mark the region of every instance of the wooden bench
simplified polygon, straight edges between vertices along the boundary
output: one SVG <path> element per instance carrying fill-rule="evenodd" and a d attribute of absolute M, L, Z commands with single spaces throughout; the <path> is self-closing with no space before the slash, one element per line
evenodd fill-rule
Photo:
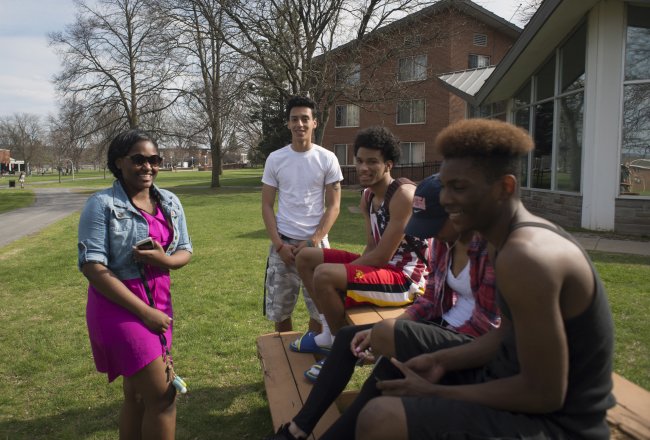
<path fill-rule="evenodd" d="M 362 325 L 375 323 L 385 319 L 396 318 L 404 312 L 405 307 L 381 307 L 370 305 L 362 306 L 346 309 L 346 319 L 349 324 L 354 325 Z"/>
<path fill-rule="evenodd" d="M 274 430 L 292 419 L 302 406 L 311 390 L 311 384 L 302 374 L 317 360 L 311 355 L 292 352 L 288 347 L 290 342 L 302 334 L 295 332 L 285 333 L 273 333 L 260 336 L 257 341 L 258 353 L 264 375 L 264 379 Z M 627 439 L 650 440 L 650 392 L 631 382 L 613 372 L 614 394 L 617 400 L 616 406 L 608 411 L 607 419 L 612 429 L 612 439 Z M 371 324 L 380 320 L 399 316 L 404 311 L 402 307 L 385 308 L 370 306 L 363 306 L 346 310 L 346 318 L 349 323 L 355 325 Z M 340 408 L 345 408 L 355 397 L 355 392 L 346 391 L 339 398 L 335 404 L 331 405 L 316 427 L 311 438 L 318 439 L 340 415 Z"/>
<path fill-rule="evenodd" d="M 316 360 L 313 355 L 293 352 L 289 348 L 289 343 L 302 335 L 297 332 L 288 332 L 280 333 L 276 332 L 259 336 L 257 340 L 258 353 L 264 377 L 264 382 L 274 430 L 275 431 L 283 424 L 290 421 L 298 412 L 306 400 L 312 387 L 311 383 L 303 376 L 304 371 L 310 368 Z M 334 403 L 328 409 L 315 428 L 311 438 L 316 439 L 320 437 L 339 416 L 340 412 Z"/>

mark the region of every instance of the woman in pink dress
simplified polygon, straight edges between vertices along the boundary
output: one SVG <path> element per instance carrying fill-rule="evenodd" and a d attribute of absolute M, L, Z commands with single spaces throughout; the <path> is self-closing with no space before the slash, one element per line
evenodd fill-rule
<path fill-rule="evenodd" d="M 175 389 L 170 382 L 163 342 L 171 350 L 173 319 L 169 271 L 183 266 L 190 261 L 192 249 L 182 206 L 176 195 L 153 185 L 161 162 L 156 141 L 146 133 L 138 130 L 130 130 L 117 136 L 108 149 L 108 167 L 116 178 L 113 186 L 90 197 L 81 215 L 79 226 L 79 267 L 89 281 L 86 316 L 91 346 L 97 370 L 106 373 L 110 382 L 123 375 L 124 400 L 120 414 L 119 430 L 121 439 L 141 438 L 174 439 L 176 418 Z M 148 237 L 153 238 L 153 249 L 137 249 L 134 244 Z M 151 300 L 145 290 L 143 276 L 148 284 Z"/>

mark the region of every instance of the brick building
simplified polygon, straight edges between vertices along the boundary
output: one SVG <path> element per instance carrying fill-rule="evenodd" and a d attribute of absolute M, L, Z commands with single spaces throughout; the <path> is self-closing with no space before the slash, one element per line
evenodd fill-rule
<path fill-rule="evenodd" d="M 10 150 L 6 149 L 0 149 L 0 172 L 5 172 L 9 171 L 10 161 Z"/>
<path fill-rule="evenodd" d="M 322 145 L 336 154 L 342 166 L 353 165 L 353 140 L 360 129 L 375 125 L 385 125 L 401 139 L 402 152 L 401 165 L 430 163 L 437 160 L 432 150 L 433 142 L 439 131 L 450 123 L 467 117 L 467 105 L 463 99 L 449 92 L 437 79 L 437 75 L 447 72 L 494 65 L 501 60 L 521 32 L 519 28 L 468 0 L 443 0 L 370 33 L 362 42 L 354 41 L 344 45 L 327 54 L 330 61 L 335 64 L 335 87 L 338 93 L 326 116 Z"/>

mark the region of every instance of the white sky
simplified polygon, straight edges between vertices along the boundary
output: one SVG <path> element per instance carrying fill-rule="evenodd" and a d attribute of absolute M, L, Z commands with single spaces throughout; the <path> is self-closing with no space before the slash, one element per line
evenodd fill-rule
<path fill-rule="evenodd" d="M 75 8 L 72 0 L 0 0 L 0 117 L 8 116 L 15 113 L 32 113 L 43 117 L 56 112 L 55 92 L 50 80 L 60 69 L 59 59 L 48 45 L 47 33 L 55 31 L 63 31 L 66 25 L 74 21 Z M 522 0 L 473 0 L 479 5 L 510 21 Z M 513 23 L 522 26 L 514 17 Z"/>

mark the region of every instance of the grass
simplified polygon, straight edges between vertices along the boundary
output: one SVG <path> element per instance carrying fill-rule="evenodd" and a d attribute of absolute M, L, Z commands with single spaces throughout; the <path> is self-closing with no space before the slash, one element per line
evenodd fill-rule
<path fill-rule="evenodd" d="M 2 213 L 29 206 L 35 202 L 35 195 L 33 191 L 24 189 L 13 189 L 0 190 L 0 213 Z"/>
<path fill-rule="evenodd" d="M 177 439 L 239 438 L 256 440 L 272 430 L 255 344 L 257 335 L 273 331 L 273 325 L 262 316 L 263 277 L 268 243 L 260 213 L 259 170 L 240 170 L 224 172 L 222 189 L 208 189 L 209 177 L 201 181 L 186 173 L 189 183 L 178 177 L 161 174 L 158 183 L 180 195 L 186 211 L 194 247 L 194 258 L 188 266 L 172 274 L 175 319 L 174 354 L 176 369 L 188 381 L 190 393 L 179 398 Z M 75 213 L 38 234 L 18 240 L 0 250 L 0 323 L 0 374 L 5 384 L 0 405 L 0 439 L 111 439 L 116 437 L 118 414 L 122 394 L 120 383 L 107 384 L 105 376 L 96 372 L 89 347 L 85 321 L 86 281 L 76 268 L 76 231 L 79 215 Z M 616 323 L 616 371 L 650 390 L 650 339 L 645 321 L 650 309 L 650 258 L 594 253 L 593 257 L 608 288 Z M 352 214 L 347 208 L 358 204 L 359 191 L 346 191 L 343 195 L 341 214 L 331 233 L 332 246 L 361 251 L 363 244 L 361 216 Z M 304 305 L 299 303 L 295 316 L 296 330 L 304 329 L 308 320 Z"/>

